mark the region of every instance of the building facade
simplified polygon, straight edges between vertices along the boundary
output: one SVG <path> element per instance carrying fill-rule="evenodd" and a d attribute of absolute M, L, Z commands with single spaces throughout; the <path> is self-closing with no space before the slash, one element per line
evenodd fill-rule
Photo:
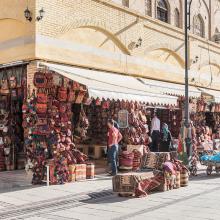
<path fill-rule="evenodd" d="M 148 78 L 178 83 L 184 83 L 184 0 L 52 0 L 31 0 L 27 1 L 15 0 L 0 0 L 0 10 L 0 65 L 18 61 L 30 61 L 41 60 L 49 62 L 59 63 L 99 70 Z M 220 82 L 220 46 L 219 42 L 220 20 L 220 0 L 193 0 L 191 14 L 191 32 L 189 37 L 190 55 L 190 84 L 203 87 L 219 90 Z M 29 8 L 31 19 L 27 20 L 24 15 L 25 8 Z M 39 19 L 41 8 L 45 11 L 43 18 Z"/>

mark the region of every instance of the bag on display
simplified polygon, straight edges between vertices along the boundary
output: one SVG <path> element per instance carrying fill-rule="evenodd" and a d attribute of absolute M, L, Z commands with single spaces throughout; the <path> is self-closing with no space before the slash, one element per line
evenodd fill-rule
<path fill-rule="evenodd" d="M 50 134 L 50 130 L 49 125 L 43 125 L 39 126 L 36 126 L 33 132 L 34 135 L 49 135 Z"/>
<path fill-rule="evenodd" d="M 37 119 L 36 126 L 38 126 L 47 125 L 48 123 L 46 116 L 45 118 L 38 117 Z"/>
<path fill-rule="evenodd" d="M 76 82 L 74 82 L 73 85 L 73 90 L 76 91 L 80 90 L 80 84 Z"/>
<path fill-rule="evenodd" d="M 17 100 L 18 96 L 17 98 L 17 90 L 16 89 L 12 89 L 11 92 L 11 100 Z"/>
<path fill-rule="evenodd" d="M 1 81 L 1 88 L 0 92 L 2 95 L 6 95 L 10 93 L 8 82 L 7 78 L 3 78 Z"/>
<path fill-rule="evenodd" d="M 67 93 L 67 89 L 65 87 L 61 86 L 58 90 L 58 97 L 57 97 L 59 101 L 63 102 L 67 101 L 67 95 L 68 97 Z"/>
<path fill-rule="evenodd" d="M 74 102 L 76 98 L 75 93 L 76 92 L 70 89 L 68 93 L 67 101 L 70 102 Z"/>
<path fill-rule="evenodd" d="M 86 91 L 84 90 L 79 90 L 75 101 L 76 104 L 81 104 L 83 101 L 85 94 L 86 96 Z"/>
<path fill-rule="evenodd" d="M 40 72 L 36 72 L 34 78 L 34 85 L 38 88 L 45 88 L 47 84 L 47 79 L 44 73 Z"/>
<path fill-rule="evenodd" d="M 15 76 L 11 76 L 9 79 L 9 85 L 11 89 L 15 89 L 17 86 L 17 80 Z"/>
<path fill-rule="evenodd" d="M 64 113 L 66 113 L 67 108 L 66 103 L 61 102 L 59 106 L 59 112 L 63 114 Z"/>
<path fill-rule="evenodd" d="M 68 114 L 61 114 L 60 117 L 61 123 L 67 123 L 69 119 L 67 115 Z"/>
<path fill-rule="evenodd" d="M 37 102 L 39 103 L 43 103 L 43 104 L 47 103 L 48 99 L 47 94 L 43 93 L 38 93 L 37 96 Z"/>
<path fill-rule="evenodd" d="M 7 133 L 8 131 L 8 126 L 4 126 L 3 131 L 3 133 Z"/>
<path fill-rule="evenodd" d="M 52 88 L 53 86 L 53 76 L 52 72 L 47 72 L 49 73 L 45 73 L 45 74 L 47 81 L 46 87 L 48 88 Z"/>
<path fill-rule="evenodd" d="M 41 114 L 45 114 L 47 111 L 47 104 L 37 103 L 36 105 L 36 109 L 37 113 Z"/>

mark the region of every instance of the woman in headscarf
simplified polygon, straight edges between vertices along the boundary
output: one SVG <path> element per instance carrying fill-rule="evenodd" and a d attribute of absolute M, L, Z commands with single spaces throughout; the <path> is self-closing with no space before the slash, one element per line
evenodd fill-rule
<path fill-rule="evenodd" d="M 160 147 L 160 152 L 169 152 L 169 151 L 172 146 L 171 147 L 172 143 L 172 137 L 171 132 L 170 132 L 167 124 L 165 122 L 162 127 L 162 135 Z"/>

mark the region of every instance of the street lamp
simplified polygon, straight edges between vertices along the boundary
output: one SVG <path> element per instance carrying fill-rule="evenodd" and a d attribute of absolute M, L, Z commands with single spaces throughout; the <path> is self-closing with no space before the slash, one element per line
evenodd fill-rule
<path fill-rule="evenodd" d="M 39 16 L 37 16 L 36 20 L 38 21 L 42 20 L 45 14 L 45 12 L 43 8 L 42 7 L 39 11 Z"/>
<path fill-rule="evenodd" d="M 189 162 L 191 161 L 192 151 L 192 141 L 190 123 L 189 104 L 189 60 L 188 55 L 189 49 L 188 36 L 188 32 L 190 29 L 191 19 L 190 21 L 191 8 L 192 0 L 185 0 L 185 122 L 184 126 L 186 127 L 187 131 L 187 136 L 185 139 L 186 146 L 188 153 L 189 158 Z"/>
<path fill-rule="evenodd" d="M 29 9 L 28 10 L 28 6 L 24 12 L 24 15 L 27 21 L 28 20 L 30 23 L 32 20 L 31 13 Z"/>

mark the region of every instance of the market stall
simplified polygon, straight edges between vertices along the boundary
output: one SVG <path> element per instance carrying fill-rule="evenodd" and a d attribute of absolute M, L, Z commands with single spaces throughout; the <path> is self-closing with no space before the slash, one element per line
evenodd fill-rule
<path fill-rule="evenodd" d="M 109 118 L 116 118 L 121 110 L 127 111 L 129 124 L 121 130 L 124 136 L 123 142 L 123 146 L 132 145 L 147 145 L 146 130 L 147 119 L 146 104 L 166 107 L 168 109 L 177 105 L 177 98 L 148 91 L 133 77 L 117 75 L 82 69 L 50 64 L 43 64 L 39 70 L 34 73 L 32 85 L 30 87 L 33 89 L 27 93 L 29 94 L 23 105 L 23 123 L 26 149 L 28 158 L 33 164 L 33 168 L 34 174 L 33 183 L 41 183 L 45 178 L 45 166 L 49 163 L 51 173 L 55 174 L 56 178 L 51 177 L 53 183 L 60 183 L 67 182 L 70 178 L 70 169 L 77 169 L 77 164 L 85 164 L 88 162 L 91 166 L 91 160 L 99 160 L 103 158 L 103 152 L 106 148 L 106 123 Z"/>
<path fill-rule="evenodd" d="M 25 96 L 26 92 L 26 65 L 22 65 L 18 66 L 1 68 L 0 71 L 0 133 L 0 171 L 9 170 L 20 169 L 24 169 L 25 157 L 24 153 L 25 151 L 23 141 L 22 116 L 22 108 L 23 100 Z"/>
<path fill-rule="evenodd" d="M 135 171 L 139 169 L 141 165 L 141 159 L 144 153 L 148 151 L 149 138 L 147 134 L 153 113 L 156 108 L 162 122 L 168 123 L 173 130 L 174 137 L 178 136 L 179 127 L 181 116 L 181 112 L 178 108 L 178 97 L 162 94 L 156 89 L 151 88 L 147 89 L 141 82 L 134 77 L 79 68 L 45 63 L 38 63 L 38 68 L 33 72 L 28 73 L 28 77 L 26 77 L 26 70 L 23 70 L 25 76 L 22 75 L 22 88 L 22 96 L 10 103 L 13 110 L 13 103 L 20 101 L 20 109 L 18 113 L 21 119 L 20 124 L 21 131 L 20 134 L 21 141 L 18 141 L 21 147 L 12 148 L 10 144 L 10 149 L 5 145 L 1 152 L 2 158 L 2 170 L 5 169 L 6 157 L 11 158 L 16 158 L 17 163 L 17 167 L 24 168 L 24 155 L 27 155 L 28 166 L 33 168 L 33 183 L 38 184 L 45 180 L 46 176 L 46 166 L 50 166 L 50 177 L 51 183 L 63 183 L 69 181 L 81 180 L 86 178 L 86 171 L 89 177 L 94 176 L 94 167 L 93 163 L 106 167 L 106 149 L 107 119 L 114 119 L 119 122 L 120 128 L 123 135 L 122 150 L 134 154 L 132 161 L 132 165 L 129 169 Z M 11 168 L 8 164 L 7 169 L 13 169 L 16 167 Z M 23 155 L 22 161 L 18 156 Z M 3 97 L 9 97 L 8 93 Z M 11 76 L 7 76 L 8 81 Z M 121 167 L 123 171 L 123 161 Z M 20 94 L 18 90 L 16 95 Z M 5 89 L 2 85 L 1 89 Z"/>

